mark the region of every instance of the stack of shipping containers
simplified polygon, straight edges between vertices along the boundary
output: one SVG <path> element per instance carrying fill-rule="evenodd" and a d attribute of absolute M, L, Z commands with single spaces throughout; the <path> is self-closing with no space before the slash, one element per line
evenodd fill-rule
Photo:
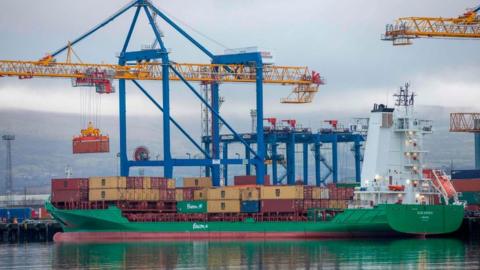
<path fill-rule="evenodd" d="M 261 209 L 262 213 L 288 213 L 299 212 L 303 210 L 304 187 L 300 185 L 295 185 L 293 186 L 262 186 L 260 190 L 261 192 L 260 196 L 261 200 Z"/>
<path fill-rule="evenodd" d="M 235 186 L 212 187 L 212 180 L 208 177 L 194 177 L 184 178 L 182 187 L 175 187 L 175 180 L 159 177 L 114 177 L 98 177 L 71 179 L 52 179 L 52 202 L 56 207 L 73 209 L 78 208 L 103 208 L 114 205 L 131 214 L 138 213 L 152 214 L 171 213 L 174 219 L 188 220 L 195 216 L 199 219 L 222 216 L 227 213 L 236 214 L 242 213 L 242 216 L 257 215 L 276 216 L 286 216 L 290 215 L 301 216 L 306 214 L 309 209 L 345 209 L 349 200 L 353 198 L 355 184 L 330 184 L 325 187 L 319 187 L 299 185 L 286 186 L 282 185 L 255 185 L 255 176 L 239 176 L 234 178 Z M 142 219 L 137 215 L 136 220 Z M 270 179 L 266 177 L 267 184 Z"/>
<path fill-rule="evenodd" d="M 51 202 L 60 207 L 67 207 L 74 208 L 81 207 L 81 202 L 88 202 L 89 192 L 89 182 L 88 178 L 72 178 L 70 179 L 52 179 L 51 184 Z"/>
<path fill-rule="evenodd" d="M 184 214 L 193 214 L 198 213 L 202 214 L 207 212 L 207 207 L 206 192 L 207 188 L 212 187 L 212 182 L 211 178 L 207 177 L 193 177 L 189 178 L 183 178 L 183 188 L 177 188 L 176 190 L 177 212 Z"/>
<path fill-rule="evenodd" d="M 472 211 L 480 211 L 480 170 L 452 170 L 452 183 L 455 189 L 459 194 L 459 199 L 467 202 L 467 210 Z"/>
<path fill-rule="evenodd" d="M 240 213 L 240 190 L 236 185 L 231 187 L 208 188 L 206 193 L 208 213 Z"/>
<path fill-rule="evenodd" d="M 240 209 L 242 213 L 256 213 L 260 212 L 260 187 L 256 186 L 242 186 L 244 187 L 240 187 L 240 196 L 241 202 Z"/>
<path fill-rule="evenodd" d="M 119 201 L 126 200 L 126 190 L 125 192 L 126 184 L 126 177 L 92 177 L 88 179 L 89 186 L 89 190 L 88 195 L 89 201 Z"/>

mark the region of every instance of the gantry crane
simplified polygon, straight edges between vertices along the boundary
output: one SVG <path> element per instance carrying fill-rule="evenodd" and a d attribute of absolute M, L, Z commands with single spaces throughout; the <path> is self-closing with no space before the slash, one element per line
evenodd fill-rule
<path fill-rule="evenodd" d="M 128 176 L 130 167 L 141 166 L 162 166 L 165 177 L 172 178 L 173 168 L 179 166 L 205 166 L 207 175 L 211 174 L 214 185 L 220 185 L 220 165 L 225 164 L 253 164 L 256 168 L 258 184 L 263 184 L 265 171 L 264 166 L 265 158 L 263 121 L 263 83 L 269 83 L 294 86 L 293 92 L 283 103 L 309 103 L 323 81 L 319 74 L 304 67 L 278 66 L 263 63 L 262 52 L 235 53 L 220 55 L 213 54 L 185 31 L 148 0 L 133 0 L 111 16 L 87 32 L 56 51 L 37 61 L 0 60 L 0 76 L 16 76 L 22 79 L 40 77 L 73 79 L 74 85 L 85 85 L 94 86 L 99 93 L 113 93 L 112 80 L 119 79 L 119 103 L 120 167 L 122 176 Z M 127 155 L 126 92 L 126 81 L 131 81 L 163 114 L 163 160 L 129 160 Z M 66 62 L 60 62 L 55 58 L 64 51 L 70 52 L 72 47 L 109 23 L 130 9 L 136 9 L 118 60 L 118 64 L 104 64 L 72 63 L 68 53 Z M 219 83 L 255 83 L 256 93 L 257 141 L 258 149 L 253 150 L 221 115 L 219 111 Z M 206 145 L 204 150 L 170 114 L 170 81 L 181 81 L 212 114 L 212 139 L 211 148 Z M 211 59 L 211 63 L 202 64 L 186 63 L 177 63 L 171 60 L 163 39 L 163 35 L 153 15 L 159 17 L 168 25 Z M 147 18 L 159 48 L 154 48 L 138 51 L 127 51 L 139 14 L 143 10 Z M 184 136 L 204 155 L 204 159 L 184 159 L 172 157 L 170 141 L 170 123 L 177 127 Z M 245 160 L 239 159 L 220 158 L 219 152 L 220 140 L 219 130 L 220 122 L 237 138 L 245 145 L 248 156 Z M 157 102 L 138 81 L 144 80 L 162 81 L 162 102 Z M 210 85 L 211 102 L 206 101 L 190 82 L 199 82 Z"/>
<path fill-rule="evenodd" d="M 480 38 L 480 20 L 478 12 L 480 11 L 480 4 L 478 6 L 467 10 L 464 14 L 456 18 L 428 17 L 405 17 L 397 19 L 394 24 L 387 24 L 385 33 L 382 37 L 382 40 L 392 41 L 394 45 L 408 45 L 412 44 L 412 39 L 419 38 L 452 38 L 475 39 Z"/>

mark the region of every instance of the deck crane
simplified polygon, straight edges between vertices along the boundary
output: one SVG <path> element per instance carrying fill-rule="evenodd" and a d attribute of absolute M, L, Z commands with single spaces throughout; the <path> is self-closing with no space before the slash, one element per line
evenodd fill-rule
<path fill-rule="evenodd" d="M 412 39 L 419 38 L 453 38 L 476 39 L 480 39 L 480 17 L 478 12 L 480 11 L 480 5 L 473 8 L 467 9 L 465 13 L 455 18 L 429 17 L 404 17 L 397 19 L 394 24 L 387 24 L 385 33 L 382 37 L 382 40 L 388 41 L 392 41 L 394 45 L 412 45 Z"/>
<path fill-rule="evenodd" d="M 97 89 L 111 89 L 112 80 L 118 80 L 120 153 L 120 175 L 128 176 L 131 167 L 142 167 L 146 166 L 163 167 L 164 177 L 173 178 L 173 167 L 186 166 L 206 166 L 206 175 L 211 175 L 214 186 L 220 184 L 220 165 L 235 164 L 239 165 L 247 163 L 256 167 L 258 185 L 263 183 L 265 172 L 265 152 L 263 121 L 263 83 L 294 86 L 293 95 L 283 101 L 289 103 L 311 103 L 314 94 L 323 81 L 319 74 L 304 67 L 278 66 L 263 63 L 261 52 L 255 52 L 215 55 L 196 40 L 166 15 L 149 0 L 133 0 L 102 22 L 56 51 L 37 61 L 0 60 L 0 76 L 15 76 L 21 78 L 65 78 L 93 84 Z M 129 160 L 127 155 L 126 82 L 131 81 L 162 113 L 163 137 L 163 160 Z M 130 9 L 135 9 L 134 15 L 118 58 L 118 64 L 104 64 L 61 62 L 57 61 L 56 57 L 116 19 Z M 257 115 L 257 148 L 255 151 L 222 116 L 219 110 L 219 83 L 254 83 L 256 96 L 255 100 Z M 179 81 L 203 104 L 208 108 L 212 115 L 212 140 L 211 145 L 200 146 L 192 137 L 170 114 L 170 81 Z M 210 63 L 201 64 L 191 63 L 178 63 L 171 61 L 162 32 L 151 14 L 156 14 L 164 23 L 211 59 Z M 139 51 L 127 51 L 139 15 L 142 10 L 147 19 L 159 46 Z M 220 145 L 219 127 L 221 122 L 246 147 L 246 159 L 221 158 L 219 153 Z M 172 157 L 170 124 L 173 124 L 203 155 L 204 159 L 185 159 Z M 139 82 L 144 80 L 161 81 L 162 99 L 159 103 Z M 208 103 L 190 82 L 209 83 L 212 99 Z"/>

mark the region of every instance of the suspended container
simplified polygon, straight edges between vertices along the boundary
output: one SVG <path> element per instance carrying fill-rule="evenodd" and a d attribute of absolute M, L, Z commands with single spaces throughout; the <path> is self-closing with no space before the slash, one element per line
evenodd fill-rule
<path fill-rule="evenodd" d="M 93 127 L 93 123 L 89 122 L 88 127 L 81 130 L 81 135 L 73 138 L 72 142 L 72 146 L 73 154 L 92 153 L 107 153 L 110 151 L 109 144 L 109 136 L 105 136 L 101 134 L 99 129 Z"/>

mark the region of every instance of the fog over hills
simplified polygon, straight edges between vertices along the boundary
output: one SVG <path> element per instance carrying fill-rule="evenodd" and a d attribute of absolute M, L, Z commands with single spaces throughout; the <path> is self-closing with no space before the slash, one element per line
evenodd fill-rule
<path fill-rule="evenodd" d="M 114 175 L 118 173 L 118 161 L 116 157 L 118 150 L 118 120 L 115 116 L 102 117 L 100 126 L 103 132 L 110 135 L 111 152 L 106 154 L 72 155 L 71 138 L 83 127 L 80 115 L 18 110 L 0 110 L 0 132 L 10 132 L 16 134 L 16 140 L 12 143 L 14 186 L 17 191 L 23 191 L 25 186 L 29 192 L 42 191 L 46 193 L 49 189 L 49 179 L 64 176 L 66 166 L 71 166 L 75 178 L 97 175 Z M 427 157 L 430 166 L 450 168 L 451 164 L 456 168 L 470 168 L 474 165 L 473 134 L 452 133 L 448 132 L 449 120 L 449 113 L 463 109 L 429 106 L 418 106 L 418 117 L 433 120 L 435 132 L 426 139 L 425 146 L 430 152 Z M 153 158 L 161 158 L 162 142 L 161 116 L 138 116 L 128 117 L 128 149 L 130 158 L 136 146 L 146 145 L 152 153 Z M 317 116 L 306 113 L 296 114 L 296 118 L 301 125 L 311 127 L 314 131 L 325 125 L 324 119 L 338 119 L 347 125 L 353 117 L 368 117 L 368 111 L 320 111 Z M 186 158 L 189 152 L 193 157 L 198 151 L 172 126 L 172 151 L 175 158 Z M 353 155 L 350 150 L 351 146 L 340 147 L 340 178 L 346 180 L 353 179 Z M 191 117 L 181 116 L 176 119 L 197 139 L 200 135 L 200 116 Z M 251 128 L 250 117 L 234 115 L 227 118 L 241 132 L 249 132 Z M 4 183 L 6 148 L 3 141 L 0 147 L 0 178 Z M 199 168 L 183 168 L 175 170 L 175 177 L 199 174 Z M 230 166 L 229 176 L 243 173 L 241 166 Z M 163 171 L 159 169 L 145 168 L 145 175 L 161 175 Z M 233 158 L 237 152 L 243 155 L 243 147 L 232 145 L 230 154 Z M 298 154 L 296 172 L 297 177 L 301 177 L 301 155 Z M 330 158 L 329 147 L 325 146 L 322 152 L 327 160 Z M 292 118 L 287 113 L 274 115 L 280 119 Z M 310 162 L 309 175 L 313 175 L 313 162 Z M 138 174 L 138 169 L 132 169 L 132 174 Z M 313 161 L 313 153 L 309 156 Z"/>

